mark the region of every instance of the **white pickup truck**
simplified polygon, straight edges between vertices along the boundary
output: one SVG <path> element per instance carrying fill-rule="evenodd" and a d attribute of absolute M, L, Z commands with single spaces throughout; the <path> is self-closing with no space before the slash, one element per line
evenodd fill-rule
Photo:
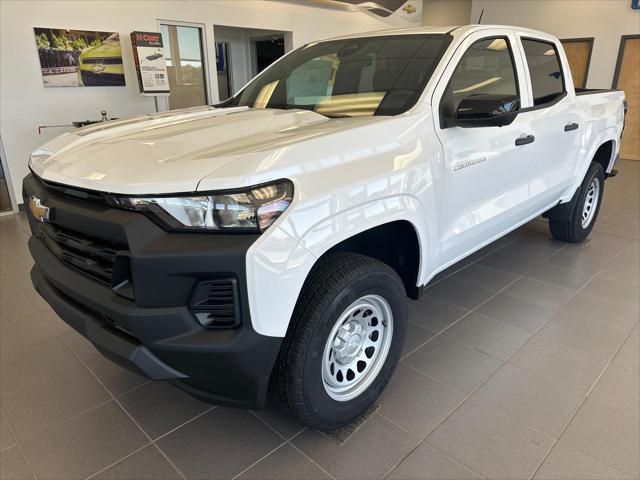
<path fill-rule="evenodd" d="M 325 431 L 345 425 L 375 402 L 398 362 L 407 331 L 407 297 L 415 298 L 435 274 L 543 213 L 555 238 L 571 242 L 583 241 L 596 221 L 606 178 L 612 175 L 624 123 L 624 93 L 617 91 L 575 89 L 561 43 L 552 35 L 515 27 L 481 25 L 377 32 L 310 43 L 287 54 L 221 105 L 160 113 L 98 124 L 62 135 L 32 153 L 23 196 L 33 234 L 28 244 L 36 263 L 31 274 L 35 287 L 56 312 L 109 358 L 153 379 L 169 381 L 200 398 L 226 405 L 260 408 L 271 390 L 302 423 Z"/>

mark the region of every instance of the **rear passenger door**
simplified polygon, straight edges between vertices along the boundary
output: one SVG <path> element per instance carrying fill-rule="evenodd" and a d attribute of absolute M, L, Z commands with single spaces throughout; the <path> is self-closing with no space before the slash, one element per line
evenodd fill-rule
<path fill-rule="evenodd" d="M 434 90 L 432 102 L 436 133 L 443 147 L 442 177 L 435 185 L 438 202 L 438 222 L 440 242 L 439 262 L 441 266 L 450 264 L 501 235 L 525 219 L 528 211 L 530 167 L 535 136 L 534 112 L 520 113 L 511 124 L 502 126 L 446 127 L 441 120 L 447 115 L 444 110 L 457 111 L 463 100 L 480 96 L 516 97 L 521 102 L 521 92 L 526 90 L 525 71 L 513 36 L 509 33 L 488 36 L 486 32 L 478 32 L 467 37 L 456 51 Z"/>
<path fill-rule="evenodd" d="M 531 109 L 535 114 L 536 142 L 533 150 L 532 173 L 530 184 L 531 206 L 534 213 L 558 201 L 569 186 L 573 184 L 575 167 L 580 150 L 582 130 L 584 126 L 580 124 L 580 117 L 576 103 L 574 90 L 570 78 L 567 64 L 559 54 L 559 46 L 553 42 L 536 38 L 521 37 L 520 42 L 523 55 L 530 79 L 530 89 L 533 105 Z"/>

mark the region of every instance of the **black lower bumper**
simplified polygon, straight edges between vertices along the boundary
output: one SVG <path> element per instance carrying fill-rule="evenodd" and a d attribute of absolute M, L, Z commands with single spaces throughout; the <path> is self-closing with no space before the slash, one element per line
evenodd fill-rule
<path fill-rule="evenodd" d="M 35 288 L 63 320 L 92 343 L 107 357 L 124 367 L 155 380 L 169 381 L 200 399 L 217 404 L 258 409 L 264 405 L 270 376 L 281 344 L 281 338 L 263 336 L 253 331 L 247 299 L 245 269 L 246 250 L 253 240 L 239 237 L 229 239 L 227 235 L 188 235 L 164 232 L 144 216 L 105 207 L 106 210 L 72 199 L 51 196 L 42 201 L 53 208 L 53 221 L 68 229 L 90 229 L 108 236 L 122 236 L 130 247 L 131 279 L 135 293 L 134 298 L 125 298 L 110 287 L 68 264 L 43 240 L 40 223 L 29 214 L 33 234 L 28 245 L 35 262 L 31 275 Z M 233 276 L 239 287 L 240 324 L 234 328 L 210 328 L 202 325 L 189 305 L 190 296 L 199 281 L 220 276 Z M 26 200 L 34 188 L 25 181 Z M 39 191 L 39 199 L 47 193 Z"/>

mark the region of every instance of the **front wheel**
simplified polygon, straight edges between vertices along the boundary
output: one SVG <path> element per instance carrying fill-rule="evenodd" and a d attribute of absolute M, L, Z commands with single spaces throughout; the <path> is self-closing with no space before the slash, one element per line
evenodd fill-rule
<path fill-rule="evenodd" d="M 592 162 L 589 168 L 581 186 L 581 190 L 576 204 L 568 218 L 556 219 L 549 219 L 549 225 L 552 236 L 559 240 L 576 243 L 583 241 L 590 233 L 595 223 L 600 207 L 603 193 L 604 183 L 604 171 L 600 163 Z"/>
<path fill-rule="evenodd" d="M 310 274 L 299 299 L 280 353 L 275 372 L 279 399 L 301 423 L 319 430 L 332 430 L 346 425 L 368 409 L 375 401 L 388 382 L 400 357 L 406 333 L 407 319 L 406 295 L 403 283 L 394 270 L 380 261 L 357 254 L 342 253 L 329 256 L 321 261 Z"/>

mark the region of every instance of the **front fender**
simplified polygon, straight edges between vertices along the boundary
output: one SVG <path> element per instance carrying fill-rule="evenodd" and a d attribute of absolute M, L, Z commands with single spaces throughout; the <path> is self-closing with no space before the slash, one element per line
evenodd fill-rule
<path fill-rule="evenodd" d="M 247 254 L 247 288 L 253 328 L 262 335 L 281 337 L 285 335 L 296 303 L 305 280 L 318 258 L 339 243 L 353 236 L 375 227 L 398 220 L 405 220 L 412 224 L 416 231 L 421 251 L 420 260 L 420 279 L 415 279 L 418 283 L 423 277 L 429 261 L 423 253 L 429 251 L 427 247 L 427 223 L 422 206 L 418 199 L 409 195 L 395 195 L 374 200 L 342 211 L 316 222 L 299 237 L 295 235 L 295 225 L 285 222 L 267 231 L 252 245 Z"/>

